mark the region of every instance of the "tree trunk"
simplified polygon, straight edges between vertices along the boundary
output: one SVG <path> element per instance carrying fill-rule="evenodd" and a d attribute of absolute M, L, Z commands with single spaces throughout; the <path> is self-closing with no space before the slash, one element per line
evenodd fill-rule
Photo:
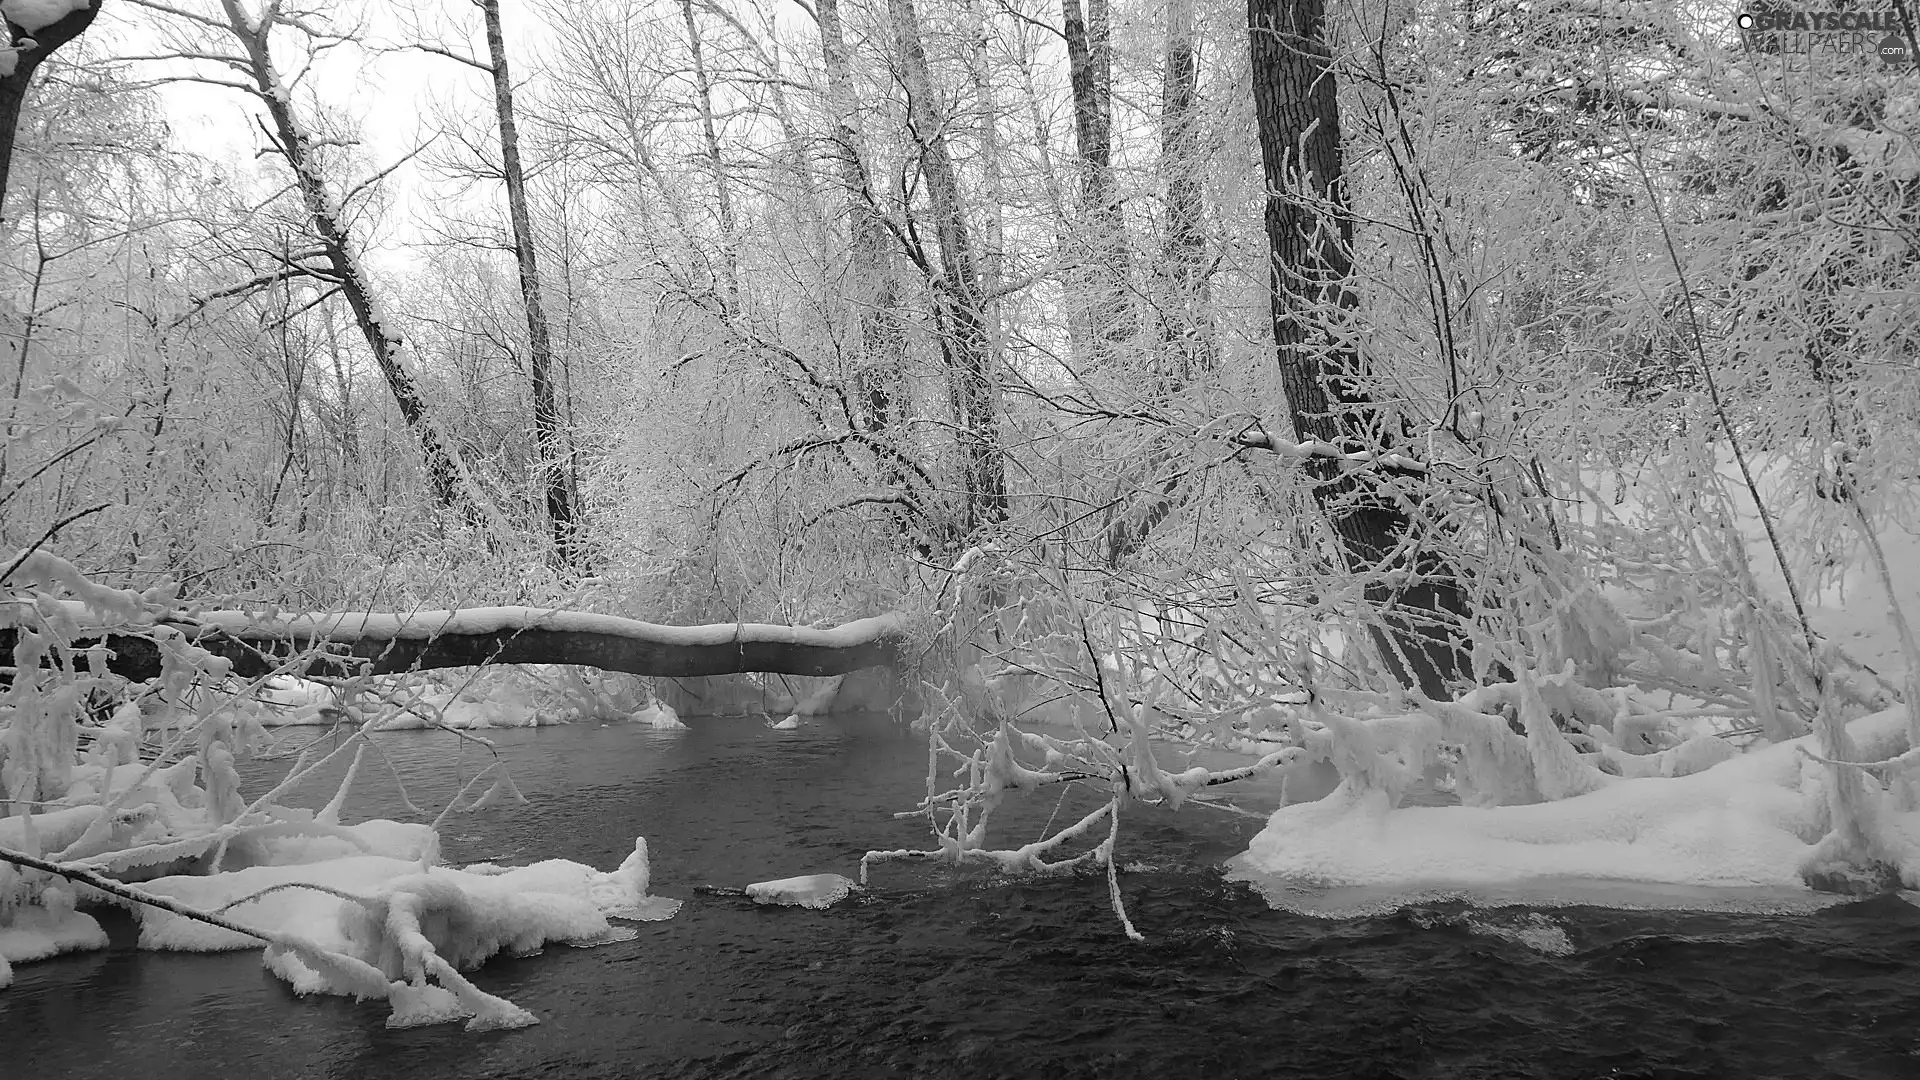
<path fill-rule="evenodd" d="M 14 71 L 0 79 L 0 213 L 4 213 L 4 203 L 15 145 L 18 123 L 32 77 L 38 66 L 56 50 L 74 39 L 91 25 L 103 0 L 93 0 L 92 4 L 71 11 L 49 25 L 29 30 L 9 20 L 4 21 L 8 46 L 24 37 L 35 41 L 35 48 L 16 53 Z"/>
<path fill-rule="evenodd" d="M 276 20 L 270 15 L 255 23 L 236 0 L 221 0 L 230 29 L 246 51 L 248 67 L 271 119 L 279 150 L 288 162 L 335 277 L 390 388 L 402 416 L 420 443 L 432 491 L 440 505 L 459 510 L 477 528 L 488 529 L 493 524 L 491 511 L 448 438 L 433 419 L 402 354 L 405 342 L 390 328 L 370 294 L 368 281 L 353 249 L 350 234 L 319 173 L 308 137 L 293 115 L 291 99 L 269 54 L 268 39 Z"/>
<path fill-rule="evenodd" d="M 955 422 L 965 464 L 963 534 L 1005 519 L 1007 506 L 1003 455 L 999 437 L 998 387 L 994 377 L 991 338 L 984 319 L 985 298 L 940 113 L 935 109 L 932 84 L 913 0 L 887 0 L 897 43 L 901 79 L 909 99 L 908 124 L 918 148 L 940 251 L 940 269 L 934 280 L 934 297 Z"/>
<path fill-rule="evenodd" d="M 885 225 L 879 216 L 865 166 L 854 91 L 838 0 L 819 0 L 817 7 L 829 105 L 834 117 L 834 151 L 845 191 L 852 252 L 851 283 L 859 321 L 860 351 L 855 377 L 864 426 L 875 434 L 885 433 L 894 420 L 904 367 L 905 331 L 899 312 L 898 282 L 889 252 Z"/>
<path fill-rule="evenodd" d="M 1197 48 L 1191 0 L 1169 0 L 1163 85 L 1161 169 L 1165 185 L 1166 234 L 1161 262 L 1155 269 L 1161 338 L 1151 395 L 1165 400 L 1187 388 L 1195 378 L 1218 367 L 1211 320 L 1208 314 L 1209 288 L 1202 223 L 1204 214 L 1200 144 Z M 1104 560 L 1113 567 L 1140 548 L 1180 505 L 1177 478 L 1163 481 L 1144 511 L 1136 516 L 1126 507 L 1118 508 L 1107 528 Z M 1143 457 L 1147 473 L 1159 472 L 1171 457 L 1169 439 L 1156 434 Z"/>
<path fill-rule="evenodd" d="M 692 58 L 698 109 L 700 115 L 706 150 L 714 180 L 717 212 L 722 236 L 722 284 L 728 305 L 735 308 L 738 304 L 737 239 L 735 219 L 717 129 L 717 122 L 712 100 L 711 81 L 705 64 L 704 53 L 693 9 L 693 0 L 681 0 L 682 13 Z"/>
<path fill-rule="evenodd" d="M 852 379 L 859 424 L 885 448 L 876 458 L 883 484 L 909 501 L 907 507 L 896 512 L 896 522 L 909 541 L 924 549 L 928 540 L 914 525 L 925 520 L 927 509 L 895 454 L 904 456 L 908 449 L 896 430 L 905 395 L 907 328 L 902 315 L 898 264 L 869 179 L 851 69 L 838 0 L 819 0 L 816 8 L 827 80 L 828 105 L 833 116 L 834 153 L 845 195 L 850 237 L 850 298 L 857 311 L 859 343 Z"/>
<path fill-rule="evenodd" d="M 1253 95 L 1267 190 L 1265 227 L 1271 251 L 1272 319 L 1282 378 L 1297 438 L 1357 449 L 1383 444 L 1376 408 L 1355 379 L 1364 372 L 1352 345 L 1330 329 L 1330 323 L 1357 304 L 1348 284 L 1352 224 L 1342 166 L 1337 96 L 1325 29 L 1324 0 L 1248 0 Z M 1453 622 L 1470 608 L 1459 583 L 1439 561 L 1417 549 L 1411 559 L 1398 552 L 1415 528 L 1409 513 L 1393 495 L 1330 457 L 1313 457 L 1306 464 L 1349 571 L 1366 578 L 1364 597 L 1380 612 L 1386 628 L 1375 633 L 1382 657 L 1397 679 L 1437 698 L 1449 696 L 1447 682 L 1468 673 L 1469 665 Z"/>
<path fill-rule="evenodd" d="M 482 0 L 502 151 L 502 163 L 528 333 L 533 416 L 540 477 L 556 555 L 563 568 L 585 570 L 571 488 L 565 466 L 569 456 L 560 439 L 558 411 L 551 376 L 552 344 L 543 301 L 522 163 L 520 159 L 510 72 L 505 47 L 499 0 Z"/>
<path fill-rule="evenodd" d="M 1079 0 L 1062 0 L 1063 34 L 1067 47 L 1081 177 L 1083 240 L 1079 245 L 1089 266 L 1073 278 L 1093 295 L 1072 302 L 1074 307 L 1086 302 L 1091 354 L 1084 359 L 1096 368 L 1114 361 L 1120 346 L 1131 337 L 1133 328 L 1127 290 L 1128 258 L 1122 209 L 1112 171 L 1111 76 L 1110 18 L 1107 0 L 1088 0 L 1085 20 Z"/>
<path fill-rule="evenodd" d="M 1203 227 L 1204 203 L 1202 182 L 1198 52 L 1191 0 L 1169 0 L 1163 80 L 1161 167 L 1165 185 L 1166 236 L 1163 270 L 1162 339 L 1167 355 L 1160 374 L 1164 384 L 1184 386 L 1199 374 L 1217 369 L 1217 352 L 1210 313 L 1210 294 Z"/>

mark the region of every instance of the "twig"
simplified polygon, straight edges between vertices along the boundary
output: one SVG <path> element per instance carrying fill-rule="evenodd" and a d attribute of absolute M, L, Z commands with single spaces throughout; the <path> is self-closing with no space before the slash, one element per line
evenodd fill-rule
<path fill-rule="evenodd" d="M 113 880 L 87 868 L 60 864 L 0 846 L 0 860 L 76 881 L 119 899 L 164 910 L 182 917 L 248 936 L 269 944 L 282 943 L 282 936 L 249 927 L 218 915 L 187 906 L 169 898 L 146 892 Z"/>
<path fill-rule="evenodd" d="M 36 540 L 18 553 L 12 562 L 0 574 L 0 583 L 8 578 L 39 548 L 56 535 L 61 529 L 81 519 L 109 508 L 114 504 L 109 502 L 99 504 L 84 510 L 78 511 L 54 523 Z"/>

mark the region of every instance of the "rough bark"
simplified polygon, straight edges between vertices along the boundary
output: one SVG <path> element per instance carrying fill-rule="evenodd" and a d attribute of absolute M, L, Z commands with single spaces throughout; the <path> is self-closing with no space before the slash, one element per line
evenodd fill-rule
<path fill-rule="evenodd" d="M 563 566 L 585 570 L 567 465 L 569 456 L 561 441 L 558 409 L 551 376 L 552 346 L 543 300 L 523 167 L 521 163 L 510 72 L 506 54 L 499 0 L 482 0 L 502 152 L 502 163 L 529 341 L 529 361 L 534 425 L 540 477 L 556 555 Z"/>
<path fill-rule="evenodd" d="M 945 132 L 944 119 L 937 108 L 914 0 L 887 0 L 897 44 L 900 76 L 908 97 L 909 131 L 918 149 L 939 248 L 940 266 L 934 282 L 934 296 L 954 418 L 964 462 L 963 533 L 969 535 L 1006 517 L 1007 502 L 1003 455 L 999 435 L 999 406 L 991 343 L 984 316 L 985 296 Z"/>
<path fill-rule="evenodd" d="M 9 20 L 4 23 L 8 45 L 27 37 L 35 41 L 35 48 L 18 52 L 14 71 L 0 80 L 0 213 L 3 213 L 19 120 L 32 77 L 39 65 L 58 49 L 77 37 L 91 25 L 103 0 L 94 0 L 90 5 L 70 12 L 52 24 L 30 32 Z"/>
<path fill-rule="evenodd" d="M 1081 247 L 1089 267 L 1077 276 L 1079 287 L 1090 290 L 1085 317 L 1091 322 L 1088 339 L 1091 355 L 1083 358 L 1097 367 L 1114 361 L 1120 346 L 1132 336 L 1133 326 L 1127 292 L 1128 256 L 1122 208 L 1112 168 L 1111 75 L 1110 17 L 1107 0 L 1088 0 L 1084 19 L 1080 0 L 1062 0 L 1063 36 L 1067 47 L 1081 181 L 1083 232 Z"/>
<path fill-rule="evenodd" d="M 476 527 L 486 528 L 492 525 L 489 502 L 479 493 L 453 445 L 431 415 L 402 353 L 404 341 L 387 323 L 372 296 L 349 231 L 320 174 L 310 140 L 293 115 L 291 101 L 270 55 L 268 41 L 276 22 L 271 14 L 255 22 L 236 0 L 220 0 L 231 32 L 245 50 L 247 69 L 271 118 L 278 151 L 286 158 L 332 272 L 382 372 L 405 422 L 420 444 L 432 492 L 440 505 L 460 511 Z"/>
<path fill-rule="evenodd" d="M 372 675 L 487 664 L 570 664 L 640 675 L 683 677 L 758 672 L 825 677 L 876 666 L 903 667 L 905 623 L 888 615 L 829 629 L 742 623 L 681 627 L 542 609 L 499 608 L 397 615 L 330 614 L 254 620 L 240 613 L 209 613 L 196 622 L 173 624 L 199 647 L 231 661 L 237 677 L 256 678 L 277 671 L 333 676 Z M 112 634 L 70 643 L 77 651 L 98 642 L 110 650 L 109 669 L 134 681 L 158 676 L 162 657 L 151 636 Z M 0 627 L 0 655 L 12 654 L 17 630 Z"/>
<path fill-rule="evenodd" d="M 1324 0 L 1248 0 L 1253 94 L 1266 182 L 1265 228 L 1271 250 L 1272 320 L 1282 379 L 1297 438 L 1357 449 L 1381 445 L 1386 436 L 1373 403 L 1356 381 L 1364 372 L 1352 345 L 1329 330 L 1330 319 L 1356 305 L 1348 283 L 1352 223 L 1343 171 L 1337 98 L 1325 26 Z M 1468 673 L 1467 656 L 1448 623 L 1469 610 L 1464 593 L 1449 569 L 1411 544 L 1412 556 L 1400 552 L 1415 526 L 1403 503 L 1333 457 L 1312 457 L 1305 464 L 1350 572 L 1365 577 L 1365 598 L 1381 613 L 1386 629 L 1375 633 L 1382 657 L 1397 678 L 1436 698 L 1448 696 L 1446 683 Z M 1403 583 L 1388 585 L 1387 574 Z"/>

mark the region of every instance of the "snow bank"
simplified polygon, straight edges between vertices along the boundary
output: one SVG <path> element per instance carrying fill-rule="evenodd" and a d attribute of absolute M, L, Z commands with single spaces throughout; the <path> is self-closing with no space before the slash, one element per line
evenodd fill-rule
<path fill-rule="evenodd" d="M 462 730 L 549 726 L 596 718 L 629 722 L 656 730 L 685 730 L 674 708 L 658 701 L 641 706 L 597 696 L 590 687 L 575 687 L 576 693 L 556 692 L 541 693 L 497 679 L 484 686 L 470 685 L 458 690 L 403 691 L 390 694 L 385 702 L 364 706 L 367 730 L 385 731 L 448 728 Z M 263 727 L 331 726 L 343 719 L 334 692 L 325 685 L 280 675 L 257 693 L 259 707 L 253 712 Z"/>
<path fill-rule="evenodd" d="M 1794 544 L 1827 550 L 1831 565 L 1817 576 L 1804 566 L 1797 569 L 1809 620 L 1820 635 L 1844 647 L 1848 654 L 1895 685 L 1901 684 L 1908 662 L 1892 629 L 1888 611 L 1897 603 L 1911 624 L 1920 623 L 1920 526 L 1910 514 L 1887 514 L 1878 525 L 1878 537 L 1892 575 L 1892 594 L 1860 548 L 1859 538 L 1839 505 L 1814 499 L 1810 509 L 1803 509 L 1781 524 Z M 1752 499 L 1726 451 L 1722 450 L 1718 470 L 1733 500 L 1735 522 L 1756 578 L 1776 597 L 1786 598 L 1786 585 Z M 1763 497 L 1775 508 L 1787 501 L 1785 489 L 1796 481 L 1784 457 L 1753 462 Z M 1889 496 L 1910 502 L 1919 494 L 1909 486 L 1899 486 Z"/>
<path fill-rule="evenodd" d="M 366 727 L 370 730 L 414 730 L 430 728 L 475 729 L 536 727 L 566 722 L 561 718 L 543 713 L 521 694 L 503 687 L 489 687 L 483 690 L 470 687 L 459 690 L 437 690 L 393 694 L 389 702 L 368 704 Z M 333 691 L 328 686 L 282 675 L 271 680 L 258 694 L 259 707 L 253 713 L 263 727 L 330 726 L 342 720 Z"/>
<path fill-rule="evenodd" d="M 533 727 L 560 722 L 554 719 L 545 719 L 530 705 L 508 698 L 483 697 L 475 695 L 439 692 L 420 695 L 408 708 L 386 710 L 366 725 L 369 729 L 386 731 L 434 728 L 473 729 Z"/>
<path fill-rule="evenodd" d="M 18 908 L 9 920 L 0 924 L 0 989 L 10 985 L 13 978 L 11 964 L 44 959 L 66 952 L 92 950 L 107 947 L 107 935 L 91 916 L 74 910 L 74 895 L 69 889 L 55 886 L 41 892 L 39 905 Z"/>
<path fill-rule="evenodd" d="M 1619 779 L 1557 801 L 1501 806 L 1392 807 L 1393 793 L 1343 766 L 1343 783 L 1324 800 L 1281 807 L 1232 868 L 1234 876 L 1263 887 L 1272 896 L 1299 889 L 1384 888 L 1410 896 L 1455 888 L 1498 887 L 1537 883 L 1618 882 L 1696 888 L 1763 888 L 1807 892 L 1804 876 L 1819 841 L 1831 831 L 1826 769 L 1800 752 L 1816 749 L 1811 736 L 1762 748 L 1689 775 Z M 1906 712 L 1902 707 L 1863 717 L 1848 726 L 1862 759 L 1881 759 L 1905 749 Z M 1920 880 L 1920 813 L 1883 813 L 1879 821 L 1910 888 Z"/>

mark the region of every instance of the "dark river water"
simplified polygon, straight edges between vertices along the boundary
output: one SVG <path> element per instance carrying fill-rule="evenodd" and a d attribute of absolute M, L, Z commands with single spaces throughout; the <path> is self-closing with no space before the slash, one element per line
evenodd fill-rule
<path fill-rule="evenodd" d="M 923 738 L 880 718 L 831 718 L 779 733 L 756 719 L 700 719 L 684 734 L 594 725 L 491 733 L 531 805 L 453 816 L 443 830 L 446 858 L 455 862 L 565 857 L 612 870 L 643 834 L 652 846 L 654 892 L 689 901 L 673 920 L 639 925 L 636 941 L 489 963 L 474 981 L 538 1013 L 539 1027 L 474 1036 L 453 1025 L 394 1032 L 384 1028 L 385 1004 L 297 998 L 250 953 L 200 956 L 135 952 L 128 920 L 108 918 L 112 949 L 17 967 L 17 985 L 0 993 L 0 1080 L 312 1078 L 883 1077 L 924 1078 L 1505 1077 L 1920 1078 L 1920 909 L 1892 896 L 1790 917 L 1424 905 L 1377 917 L 1337 921 L 1275 911 L 1217 868 L 1244 847 L 1260 822 L 1200 808 L 1122 818 L 1123 893 L 1146 944 L 1127 942 L 1108 910 L 1104 877 L 1017 883 L 911 863 L 878 866 L 872 892 L 826 912 L 767 908 L 701 889 L 820 871 L 853 875 L 864 850 L 925 845 L 924 826 L 889 816 L 919 799 L 926 761 Z M 455 737 L 432 731 L 381 735 L 417 803 L 438 810 L 456 784 Z M 1099 804 L 1096 792 L 1010 803 L 998 840 L 1032 840 L 1055 810 L 1064 823 Z M 348 817 L 406 817 L 388 775 L 368 765 Z M 301 802 L 317 806 L 330 792 L 318 784 Z M 1527 946 L 1545 936 L 1562 956 Z"/>

